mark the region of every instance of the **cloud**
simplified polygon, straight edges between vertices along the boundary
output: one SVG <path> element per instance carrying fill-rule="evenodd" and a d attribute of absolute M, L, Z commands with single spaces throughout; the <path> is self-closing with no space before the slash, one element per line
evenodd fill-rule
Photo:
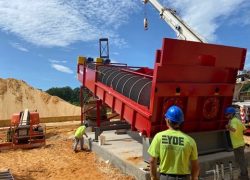
<path fill-rule="evenodd" d="M 250 25 L 250 11 L 247 11 L 246 14 L 245 13 L 243 18 L 241 18 L 241 22 L 242 21 L 244 25 Z"/>
<path fill-rule="evenodd" d="M 240 11 L 242 15 L 243 16 L 239 16 L 235 15 L 231 20 L 231 25 L 238 26 L 245 26 L 250 25 L 250 10 L 249 12 L 250 5 L 250 1 L 245 2 L 244 4 L 241 4 L 243 5 L 237 8 L 241 10 Z"/>
<path fill-rule="evenodd" d="M 244 69 L 248 69 L 249 71 L 250 67 L 250 53 L 248 52 L 247 51 L 246 58 L 244 68 Z"/>
<path fill-rule="evenodd" d="M 55 63 L 56 64 L 67 63 L 67 61 L 65 60 L 59 60 L 49 59 L 49 62 L 53 63 L 51 64 Z"/>
<path fill-rule="evenodd" d="M 119 61 L 111 59 L 111 63 L 119 63 Z"/>
<path fill-rule="evenodd" d="M 113 55 L 119 55 L 119 52 L 112 52 Z"/>
<path fill-rule="evenodd" d="M 247 53 L 245 63 L 245 67 L 250 68 L 250 53 L 248 51 Z"/>
<path fill-rule="evenodd" d="M 25 52 L 29 52 L 29 50 L 25 48 L 21 45 L 18 43 L 11 42 L 10 45 L 15 48 L 21 51 Z"/>
<path fill-rule="evenodd" d="M 65 47 L 72 43 L 79 41 L 87 42 L 99 39 L 99 37 L 106 37 L 113 38 L 114 43 L 118 46 L 126 45 L 126 42 L 115 32 L 119 27 L 127 22 L 130 14 L 138 8 L 138 3 L 134 0 L 101 0 L 97 1 L 91 0 L 48 0 L 44 1 L 28 0 L 0 0 L 0 29 L 5 32 L 14 34 L 29 42 L 39 46 L 49 47 L 58 46 Z"/>
<path fill-rule="evenodd" d="M 58 71 L 65 73 L 72 74 L 73 74 L 73 71 L 69 68 L 65 66 L 58 64 L 51 64 L 51 67 L 57 70 Z"/>
<path fill-rule="evenodd" d="M 180 12 L 181 17 L 183 17 L 184 21 L 191 27 L 201 35 L 207 39 L 209 41 L 216 41 L 216 30 L 225 19 L 233 15 L 237 11 L 239 11 L 239 6 L 247 6 L 247 4 L 249 4 L 248 0 L 211 0 L 207 1 L 193 0 L 164 0 L 163 3 L 166 6 L 177 9 L 177 12 Z M 248 16 L 248 20 L 249 22 L 249 18 Z"/>

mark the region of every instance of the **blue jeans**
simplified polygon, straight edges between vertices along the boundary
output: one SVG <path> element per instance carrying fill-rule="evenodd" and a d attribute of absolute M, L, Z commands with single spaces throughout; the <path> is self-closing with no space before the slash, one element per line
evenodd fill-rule
<path fill-rule="evenodd" d="M 82 136 L 81 138 L 75 137 L 74 141 L 73 150 L 76 151 L 77 149 L 77 147 L 80 141 L 80 146 L 81 150 L 83 150 L 84 140 L 84 139 Z"/>

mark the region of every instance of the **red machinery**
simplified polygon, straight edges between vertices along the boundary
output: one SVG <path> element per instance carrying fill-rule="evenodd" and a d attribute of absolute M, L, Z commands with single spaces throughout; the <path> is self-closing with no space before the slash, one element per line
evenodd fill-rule
<path fill-rule="evenodd" d="M 13 149 L 20 148 L 28 148 L 39 147 L 45 145 L 45 128 L 43 127 L 39 124 L 40 122 L 39 113 L 34 111 L 35 112 L 29 112 L 27 108 L 25 110 L 17 114 L 13 114 L 11 120 L 11 126 L 8 128 L 3 128 L 0 130 L 7 130 L 7 131 L 4 135 L 8 134 L 6 139 L 5 139 L 3 143 L 0 144 L 0 149 L 8 149 L 15 148 Z M 3 137 L 0 139 L 4 139 Z"/>
<path fill-rule="evenodd" d="M 95 62 L 79 61 L 77 71 L 79 80 L 85 88 L 87 88 L 104 103 L 108 105 L 112 110 L 116 112 L 131 125 L 131 129 L 141 132 L 146 138 L 144 144 L 149 144 L 151 138 L 158 132 L 166 128 L 164 117 L 164 113 L 168 107 L 175 104 L 181 107 L 185 115 L 185 121 L 183 126 L 183 130 L 193 136 L 197 142 L 199 153 L 213 152 L 228 149 L 228 144 L 224 129 L 227 122 L 224 116 L 224 109 L 232 103 L 232 98 L 236 79 L 237 71 L 243 69 L 246 53 L 246 49 L 233 47 L 170 39 L 163 39 L 163 45 L 161 50 L 157 50 L 156 55 L 154 69 L 133 67 L 122 64 L 106 64 Z"/>

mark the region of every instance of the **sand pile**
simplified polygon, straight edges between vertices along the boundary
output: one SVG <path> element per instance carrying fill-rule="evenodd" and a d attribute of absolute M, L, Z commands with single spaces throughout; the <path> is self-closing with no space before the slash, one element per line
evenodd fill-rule
<path fill-rule="evenodd" d="M 10 119 L 11 115 L 18 112 L 22 111 L 27 108 L 31 110 L 38 110 L 40 117 L 47 117 L 70 116 L 76 116 L 80 115 L 80 107 L 75 106 L 70 104 L 56 96 L 52 96 L 40 90 L 34 88 L 30 86 L 25 82 L 20 80 L 12 79 L 0 79 L 0 120 L 6 119 Z"/>

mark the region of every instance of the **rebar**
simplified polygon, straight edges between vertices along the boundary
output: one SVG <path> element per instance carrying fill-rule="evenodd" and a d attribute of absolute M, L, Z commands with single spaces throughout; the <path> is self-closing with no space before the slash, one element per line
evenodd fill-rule
<path fill-rule="evenodd" d="M 221 161 L 220 165 L 221 169 L 221 179 L 224 180 L 225 178 L 224 165 Z"/>

